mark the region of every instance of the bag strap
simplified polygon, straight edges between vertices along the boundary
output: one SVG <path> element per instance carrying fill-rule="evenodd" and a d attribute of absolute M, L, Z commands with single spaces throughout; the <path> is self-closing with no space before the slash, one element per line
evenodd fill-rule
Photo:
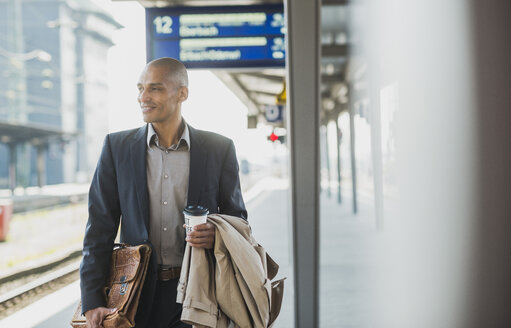
<path fill-rule="evenodd" d="M 125 248 L 130 246 L 129 244 L 123 243 L 114 243 L 113 247 L 114 251 L 116 249 L 120 249 Z"/>

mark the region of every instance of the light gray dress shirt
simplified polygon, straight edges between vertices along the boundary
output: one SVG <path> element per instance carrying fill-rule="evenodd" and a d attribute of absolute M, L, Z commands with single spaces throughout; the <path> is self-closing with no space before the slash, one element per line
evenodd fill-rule
<path fill-rule="evenodd" d="M 184 130 L 178 143 L 166 148 L 160 145 L 158 137 L 152 125 L 148 125 L 147 148 L 147 179 L 149 198 L 149 215 L 150 221 L 149 238 L 157 255 L 158 263 L 164 267 L 176 267 L 181 266 L 185 244 L 184 216 L 182 212 L 186 205 L 188 189 L 190 154 L 190 145 L 189 130 L 187 125 L 183 120 Z"/>

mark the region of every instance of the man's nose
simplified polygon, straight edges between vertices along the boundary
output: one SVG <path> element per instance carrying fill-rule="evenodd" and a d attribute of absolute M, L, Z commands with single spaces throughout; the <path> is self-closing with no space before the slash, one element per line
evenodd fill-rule
<path fill-rule="evenodd" d="M 148 102 L 146 101 L 150 100 L 149 94 L 145 89 L 140 91 L 138 97 L 138 101 L 143 103 L 144 102 Z"/>

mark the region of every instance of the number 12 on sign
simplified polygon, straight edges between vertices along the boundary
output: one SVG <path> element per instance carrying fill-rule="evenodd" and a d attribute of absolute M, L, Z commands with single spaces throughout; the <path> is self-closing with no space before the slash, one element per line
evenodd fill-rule
<path fill-rule="evenodd" d="M 158 16 L 154 18 L 153 23 L 155 25 L 156 29 L 156 33 L 161 34 L 171 34 L 172 32 L 172 25 L 173 21 L 171 17 L 169 16 Z"/>

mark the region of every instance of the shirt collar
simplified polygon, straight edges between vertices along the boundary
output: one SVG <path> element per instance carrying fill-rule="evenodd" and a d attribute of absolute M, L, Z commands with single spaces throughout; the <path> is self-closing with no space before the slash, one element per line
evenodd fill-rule
<path fill-rule="evenodd" d="M 184 128 L 183 132 L 178 143 L 178 144 L 183 140 L 186 142 L 188 151 L 189 152 L 191 147 L 190 140 L 190 138 L 188 124 L 182 119 L 183 120 Z M 149 149 L 151 146 L 151 141 L 154 136 L 157 136 L 156 132 L 153 127 L 151 123 L 149 123 L 148 126 L 147 145 Z"/>

